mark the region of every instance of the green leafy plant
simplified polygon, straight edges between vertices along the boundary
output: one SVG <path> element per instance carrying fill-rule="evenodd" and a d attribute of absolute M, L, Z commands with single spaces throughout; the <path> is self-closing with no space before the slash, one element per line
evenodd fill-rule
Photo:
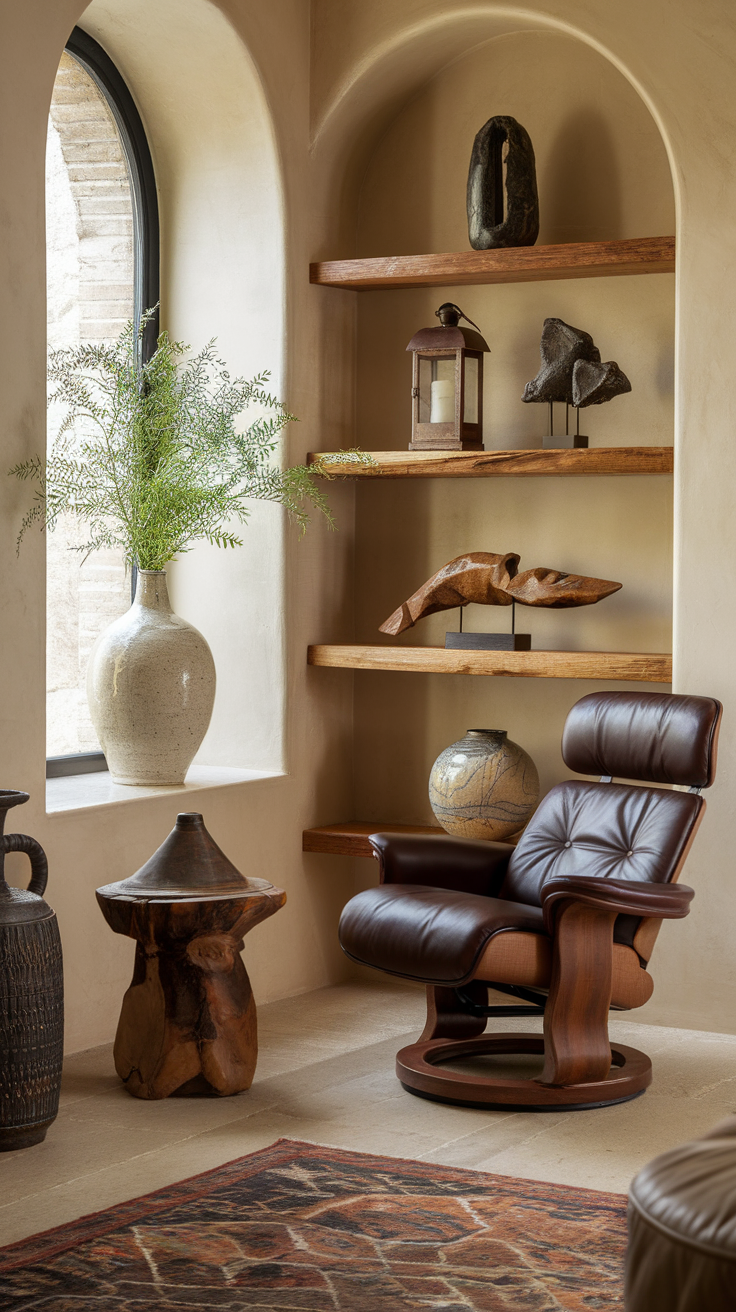
<path fill-rule="evenodd" d="M 294 419 L 281 402 L 267 392 L 268 371 L 252 379 L 232 378 L 216 355 L 214 341 L 185 362 L 189 348 L 162 332 L 150 362 L 140 365 L 139 340 L 154 311 L 148 311 L 137 333 L 131 322 L 114 344 L 85 344 L 52 352 L 49 359 L 50 403 L 67 407 L 46 462 L 38 456 L 13 467 L 9 474 L 36 484 L 35 498 L 21 525 L 17 546 L 34 523 L 52 531 L 61 515 L 72 514 L 89 526 L 89 538 L 80 549 L 88 554 L 103 547 L 121 547 L 128 564 L 155 571 L 202 539 L 221 548 L 243 545 L 231 524 L 246 522 L 253 499 L 281 503 L 304 530 L 312 507 L 334 526 L 329 506 L 317 480 L 331 475 L 329 458 L 307 466 L 280 467 L 275 458 L 279 434 Z M 236 418 L 253 405 L 259 414 L 242 432 L 236 428 Z M 340 453 L 340 464 L 370 460 L 356 451 Z"/>

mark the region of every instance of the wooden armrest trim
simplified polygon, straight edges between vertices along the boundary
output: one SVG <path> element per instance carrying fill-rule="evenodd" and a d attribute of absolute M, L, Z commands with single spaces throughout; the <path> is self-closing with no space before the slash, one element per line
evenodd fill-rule
<path fill-rule="evenodd" d="M 684 918 L 689 912 L 689 905 L 695 892 L 685 885 L 619 880 L 582 876 L 553 879 L 546 882 L 541 891 L 545 923 L 548 932 L 554 933 L 554 919 L 561 903 L 573 901 L 605 913 L 624 914 L 652 918 Z"/>

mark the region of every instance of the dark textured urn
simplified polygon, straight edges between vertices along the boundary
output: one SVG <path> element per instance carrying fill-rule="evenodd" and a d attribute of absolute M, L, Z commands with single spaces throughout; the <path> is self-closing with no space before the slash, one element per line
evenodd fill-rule
<path fill-rule="evenodd" d="M 3 835 L 7 810 L 28 800 L 28 793 L 0 789 L 0 1152 L 24 1148 L 42 1142 L 58 1111 L 63 1051 L 63 983 L 61 943 L 56 915 L 43 898 L 47 882 L 47 861 L 42 848 L 33 838 L 20 834 Z M 19 851 L 29 855 L 32 874 L 28 891 L 9 887 L 4 876 L 4 854 Z"/>

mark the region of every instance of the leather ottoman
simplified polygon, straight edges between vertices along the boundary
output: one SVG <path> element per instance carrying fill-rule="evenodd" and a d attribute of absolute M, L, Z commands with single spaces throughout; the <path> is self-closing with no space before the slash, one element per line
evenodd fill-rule
<path fill-rule="evenodd" d="M 633 1180 L 629 1193 L 629 1242 L 627 1261 L 625 1306 L 628 1312 L 732 1312 L 736 1305 L 736 1116 L 720 1123 L 703 1138 L 680 1146 L 654 1159 Z"/>

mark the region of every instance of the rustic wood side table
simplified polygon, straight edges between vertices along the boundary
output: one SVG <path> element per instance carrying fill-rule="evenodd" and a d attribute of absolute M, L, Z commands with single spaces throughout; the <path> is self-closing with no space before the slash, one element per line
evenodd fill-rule
<path fill-rule="evenodd" d="M 97 889 L 97 900 L 111 929 L 137 940 L 133 979 L 124 997 L 114 1048 L 115 1068 L 132 1096 L 148 1099 L 197 1093 L 234 1094 L 251 1087 L 257 1060 L 257 1029 L 256 1010 L 249 979 L 240 954 L 245 934 L 284 905 L 287 895 L 264 879 L 245 879 L 208 834 L 200 813 L 179 814 L 174 830 L 147 863 L 131 878 Z"/>

